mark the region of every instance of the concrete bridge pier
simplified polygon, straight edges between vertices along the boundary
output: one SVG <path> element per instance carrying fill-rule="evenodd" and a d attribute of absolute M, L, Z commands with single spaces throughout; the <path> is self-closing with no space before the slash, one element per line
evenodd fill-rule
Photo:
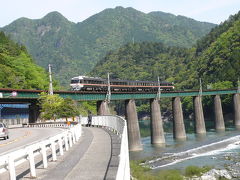
<path fill-rule="evenodd" d="M 215 120 L 215 125 L 216 131 L 225 131 L 225 127 L 223 115 L 222 109 L 221 100 L 219 95 L 215 95 L 214 100 L 214 104 Z"/>
<path fill-rule="evenodd" d="M 159 100 L 155 99 L 151 99 L 150 101 L 151 111 L 151 143 L 154 144 L 165 144 L 165 139 L 164 135 L 163 124 L 161 114 Z"/>
<path fill-rule="evenodd" d="M 175 139 L 184 140 L 186 139 L 185 127 L 183 117 L 182 107 L 180 97 L 174 97 L 172 100 L 173 116 L 173 134 Z"/>
<path fill-rule="evenodd" d="M 234 106 L 234 119 L 235 127 L 240 130 L 240 94 L 234 94 L 233 98 Z"/>
<path fill-rule="evenodd" d="M 36 104 L 38 103 L 34 102 L 30 104 L 29 107 L 29 123 L 33 123 L 37 122 L 37 120 L 40 114 L 40 107 Z"/>
<path fill-rule="evenodd" d="M 204 117 L 202 105 L 202 100 L 201 96 L 197 96 L 193 98 L 194 103 L 194 107 L 195 123 L 195 130 L 196 134 L 206 134 L 206 130 L 205 125 Z"/>
<path fill-rule="evenodd" d="M 109 107 L 107 101 L 103 100 L 105 101 L 98 101 L 97 104 L 97 114 L 100 115 L 110 115 L 110 112 Z"/>
<path fill-rule="evenodd" d="M 127 122 L 128 134 L 129 150 L 132 151 L 137 151 L 142 150 L 142 147 L 140 133 L 138 120 L 136 108 L 135 101 L 136 100 L 132 99 L 130 100 L 126 100 L 125 103 L 125 107 L 126 111 L 125 114 Z"/>

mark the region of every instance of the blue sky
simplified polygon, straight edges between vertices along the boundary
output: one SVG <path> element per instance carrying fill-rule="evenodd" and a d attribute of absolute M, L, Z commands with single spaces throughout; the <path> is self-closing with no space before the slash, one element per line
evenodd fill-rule
<path fill-rule="evenodd" d="M 32 19 L 37 19 L 41 18 L 50 12 L 55 11 L 59 12 L 71 21 L 76 22 L 80 22 L 93 15 L 107 8 L 113 8 L 117 6 L 132 7 L 138 10 L 142 11 L 146 13 L 153 11 L 159 11 L 168 12 L 177 15 L 183 15 L 201 21 L 211 22 L 219 24 L 221 22 L 225 20 L 232 14 L 237 13 L 240 9 L 240 0 L 4 0 L 1 2 L 0 21 L 0 27 L 2 27 L 21 17 L 26 17 Z"/>

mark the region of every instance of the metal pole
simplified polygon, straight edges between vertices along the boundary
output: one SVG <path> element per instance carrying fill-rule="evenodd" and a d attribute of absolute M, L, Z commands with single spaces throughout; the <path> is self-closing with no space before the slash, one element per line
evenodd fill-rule
<path fill-rule="evenodd" d="M 200 83 L 199 96 L 202 96 L 202 82 L 200 77 Z"/>
<path fill-rule="evenodd" d="M 2 119 L 2 109 L 5 107 L 4 104 L 0 104 L 0 119 Z"/>
<path fill-rule="evenodd" d="M 108 72 L 108 89 L 106 97 L 107 102 L 110 103 L 111 96 L 111 92 L 110 81 L 110 76 Z"/>
<path fill-rule="evenodd" d="M 159 101 L 161 96 L 161 91 L 160 82 L 159 75 L 158 78 L 158 90 L 157 97 Z"/>
<path fill-rule="evenodd" d="M 52 81 L 52 77 L 51 66 L 49 63 L 48 67 L 49 65 L 49 95 L 53 95 L 53 90 Z"/>
<path fill-rule="evenodd" d="M 238 86 L 237 93 L 240 93 L 240 81 L 238 77 Z"/>

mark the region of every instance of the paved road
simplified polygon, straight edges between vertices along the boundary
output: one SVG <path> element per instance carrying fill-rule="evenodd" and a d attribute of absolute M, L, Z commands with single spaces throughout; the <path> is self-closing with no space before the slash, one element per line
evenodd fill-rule
<path fill-rule="evenodd" d="M 40 180 L 91 180 L 116 179 L 114 178 L 104 178 L 109 176 L 107 171 L 109 163 L 111 164 L 112 146 L 112 140 L 110 134 L 104 130 L 100 128 L 87 127 L 83 127 L 83 133 L 79 141 L 70 148 L 69 151 L 65 152 L 63 156 L 57 156 L 57 161 L 52 161 L 52 158 L 50 156 L 48 163 L 48 168 L 44 169 L 41 161 L 42 159 L 40 155 L 35 158 L 37 179 Z M 17 179 L 25 179 L 29 180 L 31 178 L 30 176 L 29 165 L 27 161 L 17 167 L 16 171 Z M 8 172 L 0 175 L 0 180 L 9 180 Z"/>
<path fill-rule="evenodd" d="M 14 129 L 9 129 L 9 139 L 7 140 L 0 139 L 0 155 L 4 154 L 13 150 L 15 150 L 23 146 L 26 146 L 27 144 L 31 144 L 42 139 L 45 139 L 52 136 L 57 134 L 63 131 L 63 129 L 59 128 L 12 128 Z"/>
<path fill-rule="evenodd" d="M 103 180 L 105 176 L 110 158 L 111 154 L 111 140 L 110 136 L 107 132 L 100 128 L 83 128 L 83 134 L 81 138 L 80 142 L 74 145 L 72 149 L 64 155 L 66 157 L 61 158 L 59 163 L 55 165 L 50 166 L 47 170 L 40 172 L 40 176 L 39 179 L 44 180 Z"/>

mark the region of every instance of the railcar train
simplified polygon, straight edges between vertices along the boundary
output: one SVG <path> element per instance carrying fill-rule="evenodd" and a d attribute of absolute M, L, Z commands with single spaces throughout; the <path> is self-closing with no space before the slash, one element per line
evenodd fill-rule
<path fill-rule="evenodd" d="M 109 80 L 110 84 L 110 87 L 111 91 L 128 92 L 157 92 L 159 89 L 159 83 L 156 81 L 138 81 L 125 80 L 111 79 Z M 106 79 L 96 77 L 78 76 L 77 77 L 73 77 L 71 80 L 70 87 L 71 85 L 71 90 L 78 91 L 107 91 L 109 86 L 108 84 L 108 80 Z M 174 89 L 174 84 L 169 82 L 161 82 L 160 85 L 160 89 L 163 91 L 170 91 Z"/>

